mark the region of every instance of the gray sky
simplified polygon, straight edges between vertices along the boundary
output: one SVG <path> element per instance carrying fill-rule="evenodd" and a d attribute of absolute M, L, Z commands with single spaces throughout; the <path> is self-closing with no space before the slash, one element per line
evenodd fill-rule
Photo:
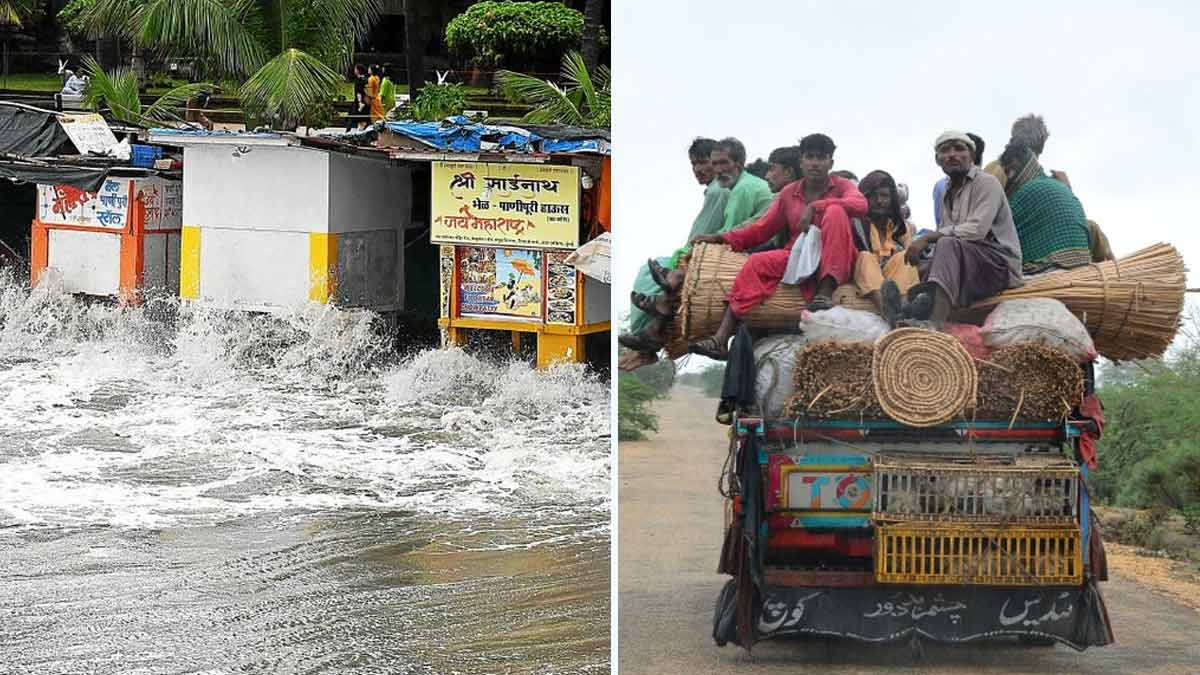
<path fill-rule="evenodd" d="M 667 254 L 682 242 L 703 199 L 686 160 L 686 148 L 694 136 L 736 136 L 746 144 L 749 161 L 816 131 L 830 135 L 838 146 L 834 165 L 862 175 L 882 168 L 910 186 L 913 218 L 919 227 L 932 227 L 932 185 L 943 175 L 933 160 L 932 140 L 948 127 L 975 132 L 986 140 L 985 163 L 1000 155 L 1014 119 L 1031 112 L 1043 115 L 1051 134 L 1041 161 L 1045 168 L 1065 170 L 1089 217 L 1102 225 L 1118 257 L 1158 241 L 1172 242 L 1190 262 L 1189 286 L 1200 286 L 1200 226 L 1186 200 L 1195 199 L 1200 131 L 1200 9 L 1186 2 L 1125 3 L 1069 2 L 950 3 L 946 2 L 716 2 L 712 0 L 615 1 L 613 35 L 616 243 L 615 306 L 624 314 L 635 269 L 650 256 Z"/>

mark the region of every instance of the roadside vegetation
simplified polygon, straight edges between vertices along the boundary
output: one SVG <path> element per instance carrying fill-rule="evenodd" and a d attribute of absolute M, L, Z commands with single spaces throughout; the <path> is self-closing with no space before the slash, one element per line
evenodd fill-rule
<path fill-rule="evenodd" d="M 657 431 L 657 417 L 651 408 L 651 403 L 656 400 L 666 398 L 675 380 L 675 370 L 673 361 L 664 359 L 650 366 L 641 368 L 631 373 L 625 372 L 618 373 L 618 439 L 622 441 L 639 440 L 645 439 L 648 433 Z"/>

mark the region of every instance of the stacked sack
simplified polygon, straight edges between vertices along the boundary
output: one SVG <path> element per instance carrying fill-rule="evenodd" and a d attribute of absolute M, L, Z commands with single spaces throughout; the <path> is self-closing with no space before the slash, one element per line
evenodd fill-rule
<path fill-rule="evenodd" d="M 1047 298 L 1031 298 L 1002 302 L 992 311 L 979 331 L 982 343 L 988 352 L 977 363 L 979 375 L 977 402 L 974 414 L 977 419 L 996 419 L 1036 421 L 1058 421 L 1066 418 L 1081 401 L 1084 394 L 1083 372 L 1078 365 L 1093 361 L 1097 355 L 1092 339 L 1083 323 L 1059 300 Z"/>

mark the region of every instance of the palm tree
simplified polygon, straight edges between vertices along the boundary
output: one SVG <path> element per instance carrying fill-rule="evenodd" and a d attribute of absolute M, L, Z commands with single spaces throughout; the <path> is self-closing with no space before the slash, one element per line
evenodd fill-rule
<path fill-rule="evenodd" d="M 523 121 L 537 123 L 554 123 L 593 128 L 608 128 L 611 123 L 611 79 L 609 67 L 600 65 L 593 74 L 589 72 L 580 53 L 572 51 L 564 55 L 562 65 L 563 86 L 528 75 L 505 70 L 499 71 L 496 75 L 501 91 L 507 96 L 534 106 L 533 110 L 524 117 Z"/>
<path fill-rule="evenodd" d="M 0 31 L 3 31 L 4 40 L 3 45 L 3 76 L 7 78 L 9 71 L 9 42 L 12 32 L 16 29 L 22 27 L 23 23 L 37 12 L 43 3 L 39 0 L 0 0 Z"/>
<path fill-rule="evenodd" d="M 584 62 L 589 71 L 593 71 L 599 67 L 600 44 L 600 34 L 602 30 L 603 6 L 602 0 L 586 0 L 584 12 L 585 24 L 581 50 L 583 55 Z"/>
<path fill-rule="evenodd" d="M 94 111 L 106 106 L 114 119 L 137 125 L 178 118 L 174 111 L 199 92 L 212 90 L 212 85 L 206 83 L 181 85 L 170 90 L 146 108 L 142 107 L 139 94 L 139 82 L 134 72 L 129 68 L 119 68 L 107 73 L 91 55 L 83 57 L 83 69 L 89 78 L 89 83 L 84 96 L 84 104 Z"/>
<path fill-rule="evenodd" d="M 335 99 L 337 86 L 351 62 L 355 43 L 364 37 L 381 14 L 382 0 L 97 0 L 92 11 L 126 15 L 130 32 L 136 43 L 145 48 L 200 57 L 213 65 L 218 75 L 244 80 L 240 92 L 244 111 L 277 127 L 291 128 L 318 117 Z"/>
<path fill-rule="evenodd" d="M 145 68 L 142 45 L 136 38 L 137 25 L 136 20 L 137 13 L 147 0 L 82 0 L 85 6 L 79 15 L 79 21 L 89 38 L 117 37 L 129 41 L 131 45 L 131 68 L 139 83 L 145 79 Z"/>

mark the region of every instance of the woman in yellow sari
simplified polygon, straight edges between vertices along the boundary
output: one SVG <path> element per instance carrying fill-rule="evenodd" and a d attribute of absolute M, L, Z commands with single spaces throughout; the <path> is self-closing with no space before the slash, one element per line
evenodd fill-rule
<path fill-rule="evenodd" d="M 370 112 L 370 120 L 373 123 L 384 118 L 386 112 L 383 106 L 380 94 L 382 83 L 382 77 L 379 65 L 371 65 L 369 69 L 370 76 L 367 81 L 366 93 Z"/>

